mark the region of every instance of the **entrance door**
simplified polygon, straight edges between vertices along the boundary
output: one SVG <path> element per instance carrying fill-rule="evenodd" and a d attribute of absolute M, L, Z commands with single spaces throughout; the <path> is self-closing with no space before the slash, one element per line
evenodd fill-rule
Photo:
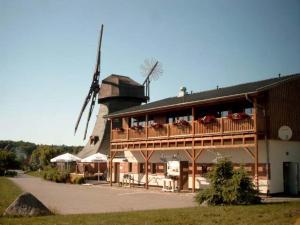
<path fill-rule="evenodd" d="M 115 164 L 114 162 L 114 181 L 115 183 L 119 183 L 120 182 L 119 177 L 120 179 L 120 163 L 116 162 Z"/>
<path fill-rule="evenodd" d="M 299 164 L 295 162 L 283 162 L 284 189 L 284 192 L 289 195 L 298 195 L 299 187 Z"/>
<path fill-rule="evenodd" d="M 188 161 L 181 161 L 180 164 L 180 190 L 188 190 L 188 177 L 189 165 Z"/>

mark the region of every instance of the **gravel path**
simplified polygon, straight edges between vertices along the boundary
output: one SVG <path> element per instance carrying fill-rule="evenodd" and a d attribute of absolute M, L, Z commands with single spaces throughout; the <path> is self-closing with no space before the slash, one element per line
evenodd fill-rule
<path fill-rule="evenodd" d="M 161 192 L 158 190 L 148 190 L 136 188 L 127 188 L 111 187 L 104 184 L 100 185 L 86 186 L 82 185 L 62 184 L 45 181 L 40 178 L 29 176 L 24 174 L 10 179 L 27 192 L 30 192 L 34 195 L 50 209 L 59 214 L 70 214 L 93 213 L 114 212 L 140 210 L 168 208 L 173 208 L 192 207 L 197 205 L 193 200 L 194 194 L 190 193 L 169 193 Z"/>

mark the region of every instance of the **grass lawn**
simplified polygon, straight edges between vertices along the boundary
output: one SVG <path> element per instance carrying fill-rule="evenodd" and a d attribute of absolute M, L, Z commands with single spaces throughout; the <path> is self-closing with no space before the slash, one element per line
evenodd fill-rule
<path fill-rule="evenodd" d="M 178 224 L 187 225 L 197 224 L 206 225 L 212 224 L 229 225 L 253 225 L 257 224 L 262 225 L 270 224 L 275 225 L 294 224 L 296 219 L 300 217 L 300 202 L 290 202 L 292 203 L 271 204 L 255 205 L 251 206 L 201 207 L 178 209 L 173 209 L 155 210 L 121 213 L 86 214 L 80 215 L 58 215 L 43 217 L 28 217 L 26 218 L 0 217 L 0 224 L 6 225 L 15 224 L 29 225 L 44 224 L 80 225 L 112 224 L 119 225 L 145 225 L 158 224 L 165 225 L 169 224 L 180 225 Z M 0 178 L 1 185 L 0 196 L 1 211 L 2 213 L 6 205 L 8 205 L 20 191 L 14 184 L 10 182 L 5 178 Z"/>
<path fill-rule="evenodd" d="M 5 210 L 15 199 L 18 195 L 22 193 L 21 189 L 8 179 L 4 177 L 0 177 L 0 214 L 2 215 Z"/>

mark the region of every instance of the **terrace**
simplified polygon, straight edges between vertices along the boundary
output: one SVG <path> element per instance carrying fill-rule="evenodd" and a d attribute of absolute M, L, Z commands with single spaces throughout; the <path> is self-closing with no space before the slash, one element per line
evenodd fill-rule
<path fill-rule="evenodd" d="M 227 145 L 229 147 L 233 145 L 242 144 L 242 147 L 247 147 L 247 144 L 253 145 L 255 141 L 256 125 L 256 117 L 253 106 L 248 102 L 236 102 L 219 105 L 215 105 L 204 108 L 195 106 L 188 109 L 178 109 L 166 112 L 155 112 L 142 115 L 114 118 L 111 121 L 111 150 L 115 151 L 129 150 L 134 149 L 139 150 L 162 149 L 181 147 L 188 149 L 192 146 L 200 148 L 203 146 Z"/>

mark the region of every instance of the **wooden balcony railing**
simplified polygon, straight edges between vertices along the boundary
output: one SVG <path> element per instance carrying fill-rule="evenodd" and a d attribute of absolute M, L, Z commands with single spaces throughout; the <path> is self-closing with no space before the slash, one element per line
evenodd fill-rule
<path fill-rule="evenodd" d="M 146 127 L 137 130 L 129 128 L 122 131 L 118 130 L 112 130 L 112 140 L 125 140 L 148 139 L 161 138 L 181 136 L 189 136 L 193 135 L 197 136 L 220 135 L 226 134 L 227 135 L 232 133 L 233 134 L 249 132 L 254 132 L 254 122 L 253 117 L 241 120 L 234 120 L 224 117 L 222 118 L 217 118 L 215 122 L 207 124 L 203 124 L 197 121 L 194 121 L 194 135 L 193 132 L 193 123 L 189 121 L 189 124 L 185 126 L 180 126 L 172 124 L 163 124 L 161 128 Z"/>

